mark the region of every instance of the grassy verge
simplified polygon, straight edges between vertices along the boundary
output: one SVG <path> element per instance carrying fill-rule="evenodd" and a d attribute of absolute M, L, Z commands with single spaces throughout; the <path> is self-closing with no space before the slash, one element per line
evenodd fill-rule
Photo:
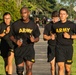
<path fill-rule="evenodd" d="M 1 56 L 0 57 L 0 75 L 5 75 L 4 66 L 4 62 Z"/>
<path fill-rule="evenodd" d="M 76 75 L 76 41 L 74 41 L 73 48 L 74 46 L 74 50 L 73 59 L 72 70 L 72 74 L 70 75 Z"/>

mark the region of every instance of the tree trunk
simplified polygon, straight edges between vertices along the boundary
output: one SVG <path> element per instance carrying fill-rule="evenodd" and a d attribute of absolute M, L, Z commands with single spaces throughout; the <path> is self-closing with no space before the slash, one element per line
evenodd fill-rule
<path fill-rule="evenodd" d="M 16 0 L 17 4 L 17 6 L 18 8 L 21 4 L 22 0 Z"/>

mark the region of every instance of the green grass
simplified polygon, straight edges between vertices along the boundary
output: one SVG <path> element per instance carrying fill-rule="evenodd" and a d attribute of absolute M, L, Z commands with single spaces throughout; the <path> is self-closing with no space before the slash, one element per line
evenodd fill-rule
<path fill-rule="evenodd" d="M 73 59 L 72 70 L 72 71 L 71 75 L 76 75 L 76 41 L 74 41 L 73 48 L 74 46 L 74 50 Z"/>
<path fill-rule="evenodd" d="M 4 62 L 1 56 L 0 57 L 0 75 L 5 75 L 4 66 Z"/>

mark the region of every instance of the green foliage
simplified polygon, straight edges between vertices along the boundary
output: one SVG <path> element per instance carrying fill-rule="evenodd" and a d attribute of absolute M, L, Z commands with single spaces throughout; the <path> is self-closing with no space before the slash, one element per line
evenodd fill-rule
<path fill-rule="evenodd" d="M 57 3 L 54 9 L 55 10 L 59 11 L 59 9 L 63 7 L 63 5 L 59 3 Z"/>
<path fill-rule="evenodd" d="M 52 5 L 52 4 L 45 0 L 41 0 L 40 2 L 39 0 L 39 4 L 43 9 L 45 11 L 52 12 L 52 9 L 50 8 Z"/>
<path fill-rule="evenodd" d="M 76 1 L 74 0 L 61 0 L 61 3 L 57 3 L 56 0 L 0 0 L 0 21 L 2 19 L 2 15 L 6 12 L 10 12 L 12 16 L 12 20 L 14 21 L 20 18 L 20 12 L 19 12 L 21 7 L 25 5 L 26 6 L 30 9 L 31 13 L 35 11 L 35 15 L 38 15 L 43 16 L 41 15 L 49 16 L 51 12 L 55 10 L 59 10 L 60 8 L 65 7 L 67 10 L 68 8 L 69 14 L 69 15 L 73 17 L 74 18 L 76 18 L 75 11 L 74 12 L 73 8 L 76 4 Z"/>
<path fill-rule="evenodd" d="M 47 0 L 45 1 L 49 1 L 52 5 L 50 8 L 54 9 L 56 5 L 56 0 Z"/>
<path fill-rule="evenodd" d="M 30 8 L 31 11 L 35 10 L 35 11 L 40 9 L 43 13 L 47 11 L 47 12 L 51 12 L 52 10 L 50 7 L 53 5 L 49 2 L 45 0 L 23 0 L 23 4 L 21 5 L 25 5 Z"/>
<path fill-rule="evenodd" d="M 35 2 L 36 1 L 32 2 L 29 0 L 23 0 L 22 2 L 22 6 L 25 6 L 29 8 L 31 10 L 29 11 L 33 11 L 36 10 L 37 6 L 35 3 Z"/>
<path fill-rule="evenodd" d="M 12 17 L 13 22 L 14 21 L 16 20 L 20 17 L 19 10 L 20 8 L 17 7 L 16 4 L 15 0 L 9 0 L 8 2 L 4 0 L 5 1 L 1 1 L 0 4 L 1 7 L 0 8 L 1 17 L 0 17 L 2 20 L 2 15 L 6 12 L 10 12 Z"/>
<path fill-rule="evenodd" d="M 12 16 L 12 20 L 14 21 L 18 19 L 19 17 L 20 19 L 20 15 L 19 11 L 21 7 L 25 5 L 26 6 L 30 9 L 31 12 L 36 11 L 36 14 L 45 14 L 45 15 L 53 11 L 53 5 L 54 7 L 56 2 L 53 0 L 50 2 L 50 0 L 0 0 L 0 7 L 1 5 L 0 10 L 0 19 L 2 19 L 2 15 L 6 12 L 10 12 Z"/>

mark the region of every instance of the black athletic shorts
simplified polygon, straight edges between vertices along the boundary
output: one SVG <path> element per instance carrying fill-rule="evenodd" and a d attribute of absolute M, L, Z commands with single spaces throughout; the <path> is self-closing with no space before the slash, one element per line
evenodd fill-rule
<path fill-rule="evenodd" d="M 35 61 L 35 53 L 33 45 L 29 45 L 25 46 L 17 47 L 14 52 L 15 54 L 15 59 L 16 65 L 18 65 L 22 63 L 24 61 L 36 62 Z"/>
<path fill-rule="evenodd" d="M 8 44 L 5 42 L 6 43 L 1 43 L 1 55 L 3 58 L 7 58 L 8 57 L 8 53 L 10 48 Z"/>
<path fill-rule="evenodd" d="M 57 46 L 53 45 L 48 45 L 47 52 L 48 62 L 52 61 L 55 56 L 55 47 Z"/>
<path fill-rule="evenodd" d="M 56 48 L 56 62 L 65 62 L 65 64 L 72 64 L 73 51 L 73 46 L 72 45 L 70 46 L 65 46 L 57 45 Z"/>

